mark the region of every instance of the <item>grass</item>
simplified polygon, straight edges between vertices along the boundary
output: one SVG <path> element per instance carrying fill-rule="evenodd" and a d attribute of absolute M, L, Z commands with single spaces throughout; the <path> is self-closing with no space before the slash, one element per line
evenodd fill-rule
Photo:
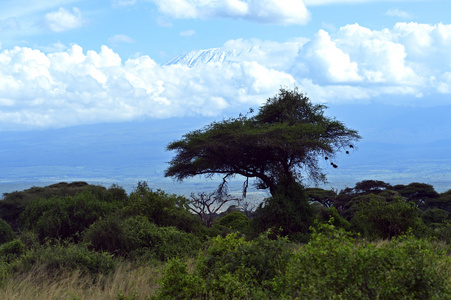
<path fill-rule="evenodd" d="M 0 287 L 0 299 L 29 299 L 38 300 L 61 299 L 94 299 L 98 300 L 107 299 L 125 299 L 130 300 L 145 299 L 154 294 L 158 286 L 157 282 L 160 277 L 161 266 L 143 265 L 140 266 L 134 265 L 129 262 L 123 262 L 110 274 L 106 276 L 98 276 L 94 278 L 90 276 L 81 275 L 79 271 L 71 272 L 68 271 L 51 276 L 44 270 L 36 268 L 29 272 L 15 276 L 4 281 Z"/>

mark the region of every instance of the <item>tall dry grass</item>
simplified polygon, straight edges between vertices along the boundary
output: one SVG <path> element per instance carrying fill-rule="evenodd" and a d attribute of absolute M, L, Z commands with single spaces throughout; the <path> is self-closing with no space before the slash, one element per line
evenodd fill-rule
<path fill-rule="evenodd" d="M 0 285 L 0 299 L 48 300 L 53 299 L 91 299 L 95 300 L 128 299 L 145 299 L 154 294 L 158 286 L 157 282 L 161 275 L 161 271 L 162 267 L 147 265 L 137 266 L 127 262 L 122 262 L 110 275 L 94 277 L 83 275 L 79 272 L 67 271 L 56 274 L 49 274 L 41 268 L 36 268 L 29 272 L 9 278 Z"/>

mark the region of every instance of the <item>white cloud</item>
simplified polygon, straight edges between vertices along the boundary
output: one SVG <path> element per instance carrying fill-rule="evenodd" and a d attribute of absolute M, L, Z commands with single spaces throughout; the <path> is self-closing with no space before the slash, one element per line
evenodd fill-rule
<path fill-rule="evenodd" d="M 113 36 L 108 39 L 110 43 L 114 44 L 127 43 L 133 43 L 134 41 L 132 38 L 127 35 L 122 34 L 118 34 Z"/>
<path fill-rule="evenodd" d="M 405 19 L 409 19 L 413 17 L 410 13 L 397 9 L 390 9 L 384 14 L 388 15 L 386 16 L 397 17 Z"/>
<path fill-rule="evenodd" d="M 344 26 L 333 34 L 320 30 L 311 40 L 301 39 L 287 43 L 252 40 L 230 40 L 221 48 L 203 52 L 200 56 L 191 55 L 189 59 L 204 56 L 206 61 L 189 66 L 185 64 L 160 65 L 147 56 L 140 56 L 123 61 L 117 53 L 104 45 L 99 51 L 85 51 L 77 44 L 60 51 L 47 54 L 36 49 L 20 47 L 0 51 L 0 129 L 27 127 L 56 127 L 90 123 L 128 120 L 145 117 L 156 118 L 193 115 L 220 115 L 229 110 L 242 111 L 261 104 L 282 86 L 292 87 L 296 85 L 314 101 L 335 102 L 371 101 L 378 98 L 383 98 L 422 99 L 428 95 L 451 95 L 451 53 L 446 50 L 451 48 L 451 26 L 442 24 L 432 25 L 412 23 L 399 23 L 390 29 L 372 30 L 356 24 Z"/>
<path fill-rule="evenodd" d="M 51 30 L 55 32 L 60 32 L 78 28 L 82 26 L 83 22 L 81 12 L 78 8 L 72 8 L 72 12 L 60 7 L 58 11 L 50 12 L 45 15 L 45 23 L 47 27 Z"/>
<path fill-rule="evenodd" d="M 211 18 L 218 17 L 241 18 L 258 22 L 266 23 L 287 24 L 304 24 L 309 21 L 310 15 L 302 0 L 227 0 L 223 1 L 207 0 L 200 1 L 192 0 L 152 0 L 157 6 L 160 12 L 166 15 L 176 18 Z"/>
<path fill-rule="evenodd" d="M 41 0 L 37 1 L 23 0 L 2 0 L 0 3 L 0 19 L 3 19 L 11 17 L 18 18 L 35 14 L 42 11 L 47 11 L 54 8 L 64 6 L 81 0 Z"/>
<path fill-rule="evenodd" d="M 219 64 L 213 64 L 192 68 L 180 65 L 160 66 L 147 56 L 142 56 L 122 62 L 119 56 L 105 45 L 99 52 L 91 51 L 84 52 L 80 46 L 74 45 L 66 51 L 47 54 L 34 49 L 17 47 L 11 50 L 0 51 L 0 93 L 2 97 L 0 104 L 0 128 L 23 127 L 56 127 L 97 122 L 117 121 L 145 117 L 157 118 L 198 114 L 207 115 L 217 115 L 225 108 L 243 105 L 247 107 L 258 105 L 282 85 L 294 85 L 294 80 L 289 74 L 267 68 L 257 63 L 236 63 L 226 66 Z"/>
<path fill-rule="evenodd" d="M 362 79 L 358 71 L 358 65 L 356 62 L 352 62 L 349 55 L 337 47 L 337 43 L 331 40 L 331 38 L 328 33 L 321 29 L 315 36 L 313 40 L 306 44 L 302 52 L 302 60 L 305 60 L 309 66 L 310 73 L 317 73 L 317 75 L 321 77 L 323 76 L 332 82 L 348 82 L 361 81 Z"/>

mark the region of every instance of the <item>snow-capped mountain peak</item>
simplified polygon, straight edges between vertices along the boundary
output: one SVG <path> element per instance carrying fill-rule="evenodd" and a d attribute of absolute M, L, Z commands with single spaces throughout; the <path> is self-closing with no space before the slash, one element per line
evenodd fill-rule
<path fill-rule="evenodd" d="M 252 51 L 254 47 L 249 47 L 249 48 L 226 50 L 222 48 L 213 48 L 204 50 L 192 51 L 186 54 L 180 55 L 170 60 L 163 65 L 183 64 L 192 67 L 203 64 L 212 63 L 220 63 L 235 62 L 244 60 L 244 56 Z"/>

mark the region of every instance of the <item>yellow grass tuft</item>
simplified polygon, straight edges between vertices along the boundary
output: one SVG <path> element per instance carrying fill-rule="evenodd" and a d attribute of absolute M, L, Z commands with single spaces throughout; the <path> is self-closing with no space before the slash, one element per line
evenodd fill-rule
<path fill-rule="evenodd" d="M 82 275 L 78 271 L 72 272 L 67 271 L 56 274 L 50 275 L 42 269 L 37 268 L 29 272 L 9 278 L 2 283 L 0 287 L 0 299 L 26 299 L 39 300 L 62 299 L 93 299 L 97 300 L 108 299 L 119 299 L 119 295 L 126 299 L 145 299 L 149 296 L 154 294 L 158 286 L 157 282 L 161 275 L 161 271 L 162 267 L 158 267 L 149 265 L 136 266 L 128 262 L 122 262 L 111 274 L 94 278 L 90 276 Z"/>

